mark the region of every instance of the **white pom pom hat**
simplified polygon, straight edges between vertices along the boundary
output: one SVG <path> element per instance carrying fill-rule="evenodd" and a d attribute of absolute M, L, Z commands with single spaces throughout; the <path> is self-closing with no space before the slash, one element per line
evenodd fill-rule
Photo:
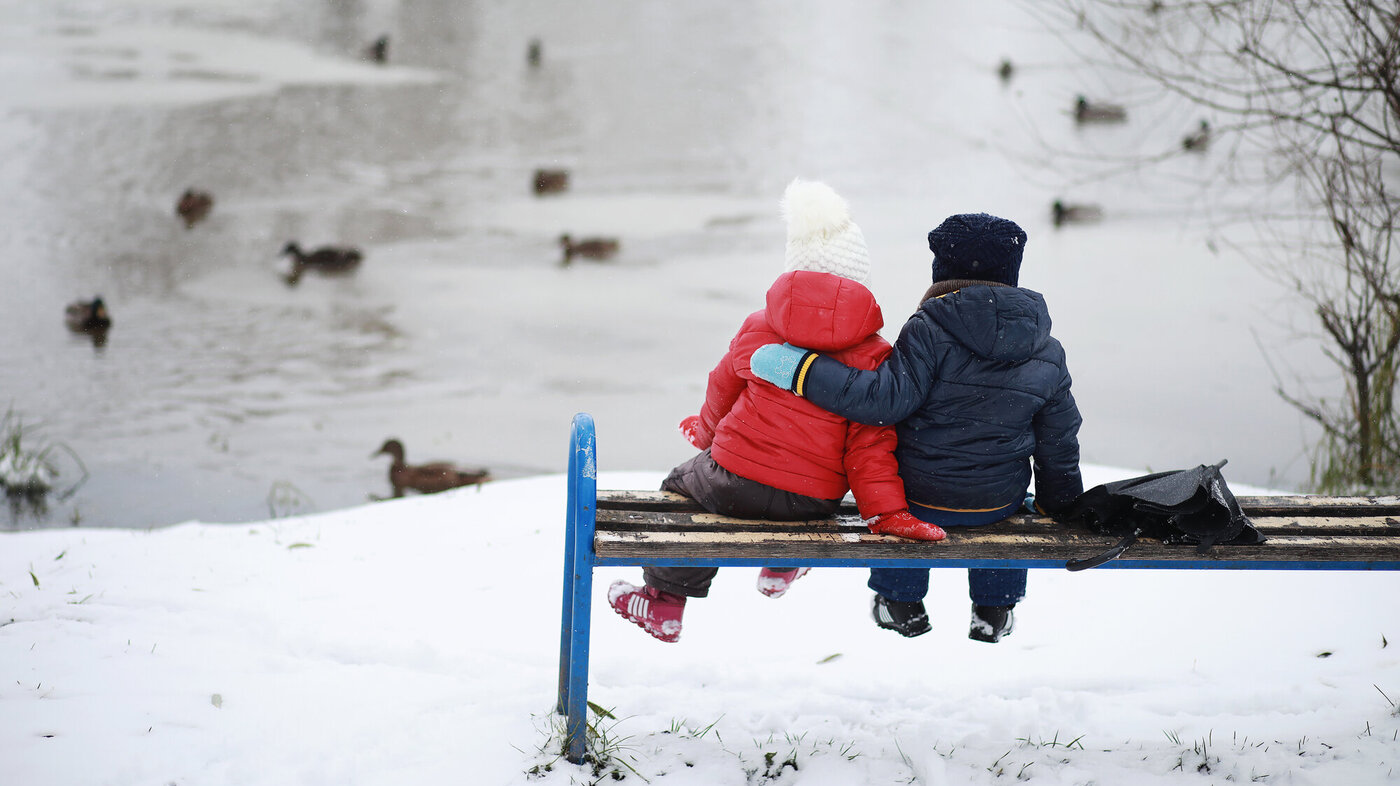
<path fill-rule="evenodd" d="M 865 285 L 869 284 L 870 264 L 868 251 L 862 231 L 850 218 L 847 203 L 829 186 L 820 182 L 796 179 L 786 188 L 781 205 L 781 214 L 787 225 L 785 267 L 787 271 L 801 270 L 834 274 Z"/>

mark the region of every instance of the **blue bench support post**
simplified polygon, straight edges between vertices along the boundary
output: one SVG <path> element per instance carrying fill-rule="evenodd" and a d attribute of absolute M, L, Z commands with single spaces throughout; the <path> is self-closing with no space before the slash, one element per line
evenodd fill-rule
<path fill-rule="evenodd" d="M 587 710 L 587 689 L 592 581 L 595 562 L 593 548 L 596 520 L 597 470 L 595 428 L 592 416 L 580 412 L 573 419 L 568 475 L 563 597 L 557 713 L 566 716 L 565 753 L 567 760 L 575 764 L 583 762 L 585 753 Z"/>

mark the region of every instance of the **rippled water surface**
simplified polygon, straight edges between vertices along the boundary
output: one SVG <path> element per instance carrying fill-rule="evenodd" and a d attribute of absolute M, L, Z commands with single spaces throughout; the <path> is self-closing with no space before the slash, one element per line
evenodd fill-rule
<path fill-rule="evenodd" d="M 1047 294 L 1085 412 L 1085 460 L 1154 470 L 1230 458 L 1227 476 L 1255 484 L 1305 482 L 1308 429 L 1276 396 L 1261 345 L 1315 377 L 1327 371 L 1293 341 L 1289 300 L 1244 260 L 1211 248 L 1219 230 L 1195 193 L 1209 163 L 1176 160 L 1114 180 L 1085 182 L 1061 151 L 1133 154 L 1166 143 L 1195 118 L 1157 117 L 1135 127 L 1085 134 L 1068 122 L 1067 103 L 1086 86 L 1137 98 L 1131 85 L 1085 71 L 1013 3 L 995 14 L 939 6 L 715 3 L 371 2 L 125 2 L 1 6 L 12 43 L 0 69 L 11 88 L 0 115 L 0 401 L 33 426 L 25 438 L 72 449 L 87 472 L 77 492 L 40 510 L 14 503 L 3 525 L 151 527 L 187 520 L 236 521 L 358 504 L 388 492 L 386 458 L 369 456 L 388 436 L 403 439 L 411 461 L 449 459 L 509 477 L 564 469 L 570 416 L 594 412 L 604 469 L 664 469 L 690 454 L 673 425 L 699 406 L 707 372 L 781 265 L 782 234 L 775 203 L 794 175 L 826 179 L 846 196 L 873 249 L 875 284 L 893 338 L 927 282 L 926 231 L 948 213 L 987 210 L 1020 220 L 1031 235 L 1022 282 Z M 281 247 L 291 241 L 358 245 L 366 259 L 355 275 L 283 284 Z M 64 303 L 101 293 L 116 322 L 102 347 L 62 326 Z M 1110 205 L 1103 225 L 1055 231 L 1046 206 L 1067 188 Z M 613 263 L 560 266 L 559 233 L 619 236 L 624 250 Z M 216 194 L 211 218 L 187 231 L 172 213 L 176 197 L 190 185 Z M 546 199 L 530 194 L 530 172 L 539 165 L 570 168 L 572 190 Z M 359 49 L 383 31 L 392 34 L 388 66 L 362 62 Z M 995 78 L 996 62 L 1013 53 L 1026 64 L 1009 86 Z M 527 65 L 527 43 L 543 41 L 543 63 Z"/>

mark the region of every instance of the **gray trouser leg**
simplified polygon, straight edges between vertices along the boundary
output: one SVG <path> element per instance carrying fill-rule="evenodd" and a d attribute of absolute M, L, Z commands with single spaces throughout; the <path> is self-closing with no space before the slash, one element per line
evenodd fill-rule
<path fill-rule="evenodd" d="M 676 467 L 663 482 L 662 489 L 690 497 L 711 513 L 739 518 L 797 521 L 830 517 L 839 507 L 840 499 L 826 500 L 785 491 L 736 475 L 720 466 L 712 459 L 708 449 Z M 649 566 L 644 568 L 646 583 L 660 590 L 691 597 L 705 597 L 718 568 Z"/>
<path fill-rule="evenodd" d="M 645 566 L 643 571 L 646 584 L 660 590 L 674 594 L 690 597 L 706 597 L 713 579 L 719 568 L 706 567 Z"/>
<path fill-rule="evenodd" d="M 785 491 L 737 475 L 723 468 L 711 458 L 709 450 L 705 451 L 676 467 L 663 482 L 662 489 L 691 497 L 710 512 L 731 517 L 791 521 L 827 518 L 839 508 L 840 499 L 827 500 Z"/>

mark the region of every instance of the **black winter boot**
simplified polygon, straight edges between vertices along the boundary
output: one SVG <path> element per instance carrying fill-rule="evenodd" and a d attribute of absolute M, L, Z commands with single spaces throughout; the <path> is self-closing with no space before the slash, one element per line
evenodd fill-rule
<path fill-rule="evenodd" d="M 872 609 L 873 617 L 879 627 L 895 631 L 906 637 L 914 637 L 928 632 L 931 628 L 926 610 L 922 601 L 906 602 L 891 600 L 877 593 L 874 597 Z"/>
<path fill-rule="evenodd" d="M 973 640 L 993 643 L 1010 634 L 1014 627 L 1014 604 L 1005 606 L 984 606 L 973 604 L 969 636 Z"/>

